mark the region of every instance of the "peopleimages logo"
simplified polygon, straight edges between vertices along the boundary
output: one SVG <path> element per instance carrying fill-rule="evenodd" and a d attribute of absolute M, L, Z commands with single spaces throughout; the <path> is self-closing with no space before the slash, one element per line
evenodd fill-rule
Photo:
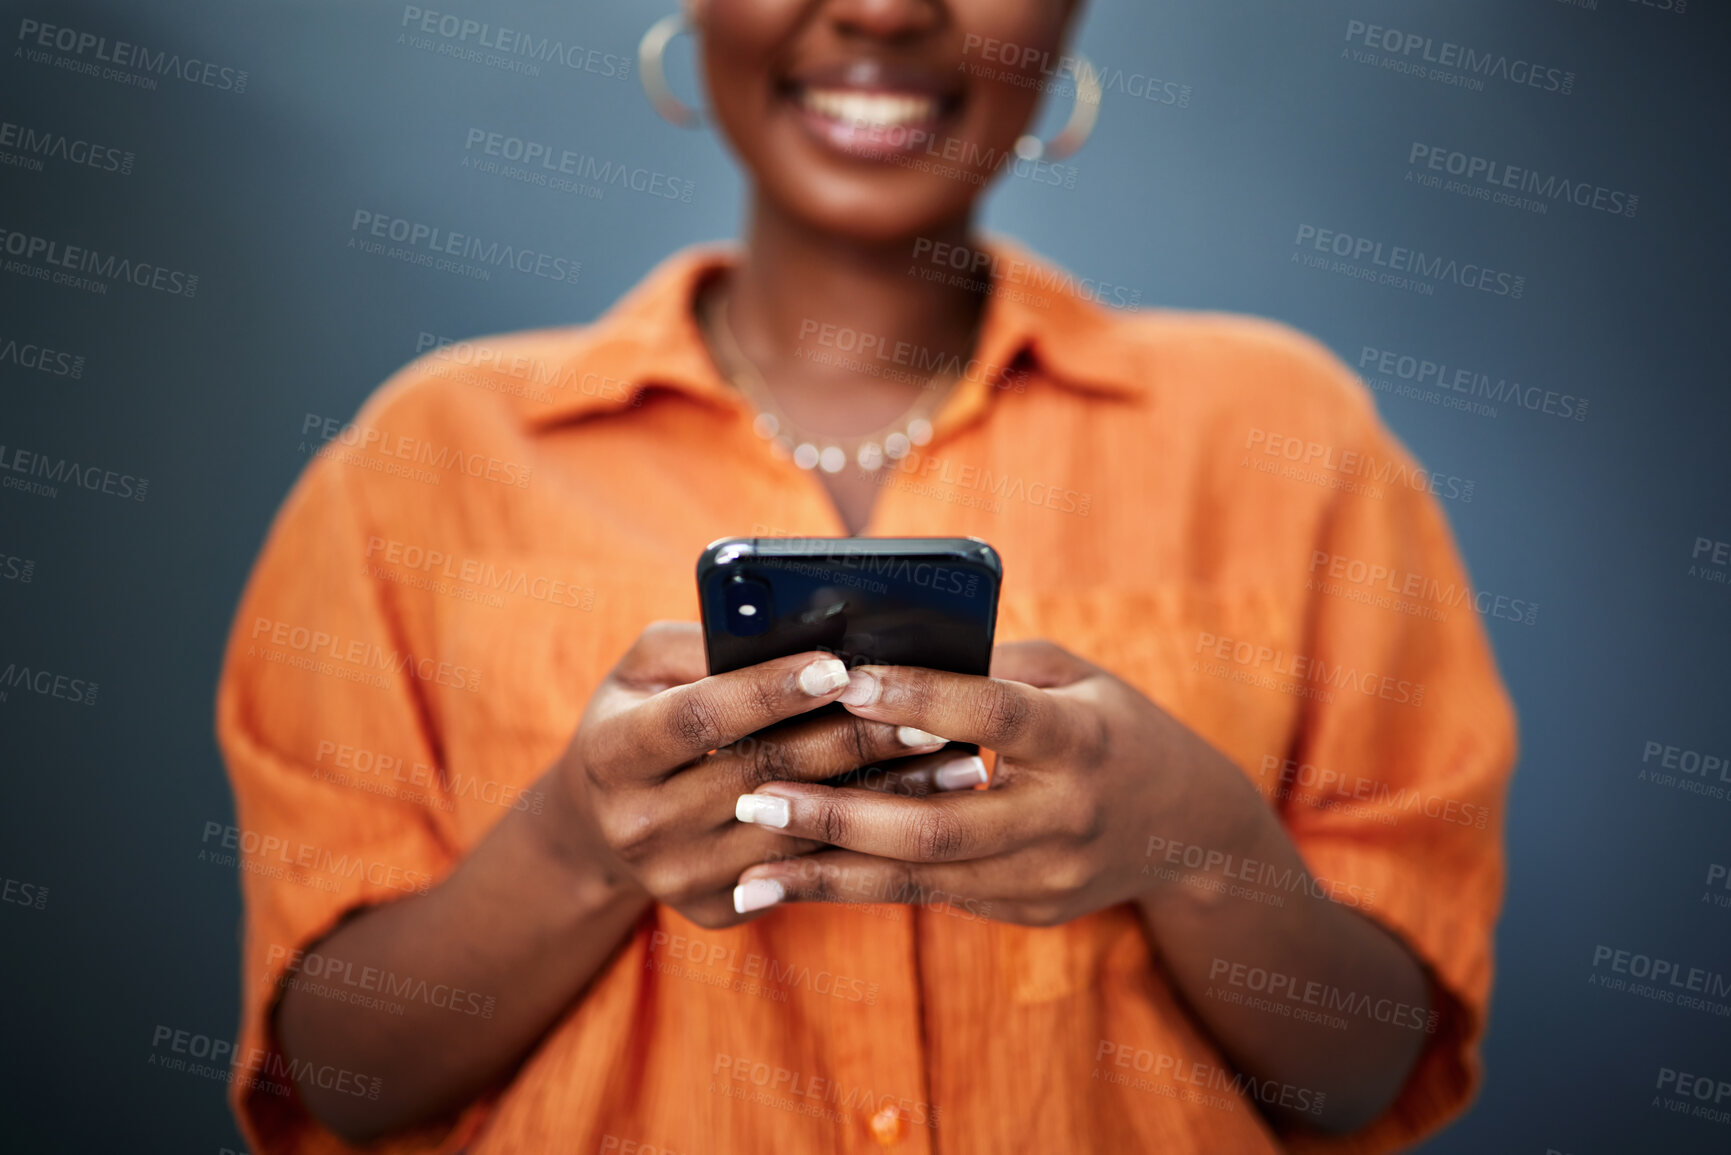
<path fill-rule="evenodd" d="M 1652 1105 L 1671 1112 L 1687 1114 L 1721 1124 L 1731 1123 L 1731 1106 L 1722 1106 L 1731 1102 L 1731 1080 L 1662 1066 L 1658 1070 L 1654 1090 L 1667 1093 L 1667 1098 L 1663 1099 L 1655 1095 Z"/>
<path fill-rule="evenodd" d="M 1360 48 L 1343 48 L 1342 53 L 1360 63 L 1376 65 L 1421 79 L 1435 80 L 1476 91 L 1483 89 L 1485 80 L 1496 80 L 1564 95 L 1573 93 L 1576 73 L 1535 62 L 1432 37 L 1349 18 L 1346 28 L 1345 41 Z"/>
<path fill-rule="evenodd" d="M 1470 503 L 1476 491 L 1475 481 L 1436 472 L 1391 455 L 1379 457 L 1376 453 L 1338 447 L 1304 438 L 1253 427 L 1248 430 L 1245 444 L 1246 454 L 1239 464 L 1329 488 L 1381 498 L 1384 487 L 1408 487 L 1414 491 Z M 1291 471 L 1281 471 L 1280 462 L 1291 463 Z M 1259 462 L 1258 457 L 1275 459 Z"/>
<path fill-rule="evenodd" d="M 340 635 L 286 621 L 256 617 L 250 637 L 254 643 L 247 656 L 272 661 L 280 660 L 280 655 L 273 655 L 269 647 L 280 647 L 293 654 L 325 658 L 367 671 L 378 670 L 414 678 L 436 685 L 475 692 L 480 688 L 481 670 L 393 648 L 387 649 L 374 642 Z M 314 668 L 303 661 L 287 663 L 301 669 Z"/>
<path fill-rule="evenodd" d="M 1551 203 L 1566 203 L 1615 216 L 1634 218 L 1640 198 L 1635 194 L 1495 160 L 1441 146 L 1414 141 L 1409 151 L 1407 181 L 1541 214 L 1547 213 Z M 1443 176 L 1458 178 L 1444 182 Z"/>
<path fill-rule="evenodd" d="M 632 166 L 546 143 L 472 126 L 466 133 L 463 167 L 492 172 L 533 185 L 603 200 L 607 187 L 640 193 L 652 198 L 691 203 L 695 187 L 692 181 L 638 166 Z"/>
<path fill-rule="evenodd" d="M 324 981 L 323 985 L 340 984 L 358 991 L 417 1001 L 429 1006 L 492 1020 L 496 1006 L 496 997 L 441 983 L 429 983 L 426 979 L 399 975 L 390 969 L 367 966 L 357 968 L 353 962 L 314 950 L 291 949 L 274 943 L 267 951 L 267 975 L 273 976 L 279 986 L 290 987 L 296 977 Z M 280 971 L 277 964 L 286 964 L 286 971 Z"/>
<path fill-rule="evenodd" d="M 0 336 L 0 364 L 10 364 L 51 375 L 78 379 L 82 377 L 85 365 L 85 356 L 6 336 Z"/>
<path fill-rule="evenodd" d="M 41 910 L 45 908 L 50 889 L 45 886 L 11 878 L 6 876 L 0 883 L 0 902 Z"/>
<path fill-rule="evenodd" d="M 1567 420 L 1585 421 L 1589 399 L 1500 377 L 1493 380 L 1488 373 L 1415 355 L 1363 345 L 1356 365 L 1372 389 L 1410 396 L 1418 400 L 1437 400 L 1445 407 L 1491 416 L 1497 415 L 1496 404 L 1514 406 Z M 1482 398 L 1486 404 L 1469 398 Z"/>
<path fill-rule="evenodd" d="M 1731 584 L 1731 542 L 1697 535 L 1691 555 L 1692 560 L 1688 570 L 1688 576 L 1707 582 L 1722 585 Z"/>
<path fill-rule="evenodd" d="M 99 683 L 46 669 L 10 661 L 0 672 L 0 702 L 6 701 L 12 691 L 24 692 L 89 706 L 96 705 L 99 688 Z"/>
<path fill-rule="evenodd" d="M 569 390 L 574 394 L 627 403 L 636 408 L 644 399 L 636 382 L 601 374 L 555 360 L 549 361 L 510 351 L 508 347 L 488 344 L 485 340 L 457 339 L 420 330 L 414 347 L 417 354 L 428 353 L 441 364 L 429 366 L 430 372 L 481 389 L 548 403 L 554 400 L 552 390 Z"/>
<path fill-rule="evenodd" d="M 1095 1061 L 1099 1064 L 1092 1077 L 1116 1085 L 1134 1085 L 1125 1077 L 1103 1069 L 1109 1060 L 1112 1065 L 1158 1076 L 1177 1084 L 1225 1092 L 1233 1096 L 1246 1095 L 1265 1105 L 1279 1104 L 1289 1109 L 1317 1115 L 1322 1113 L 1326 1100 L 1324 1093 L 1269 1080 L 1261 1081 L 1236 1071 L 1198 1061 L 1182 1060 L 1168 1054 L 1102 1039 L 1096 1047 Z M 1236 1106 L 1236 1098 L 1222 1101 L 1228 1108 Z"/>
<path fill-rule="evenodd" d="M 836 1079 L 801 1072 L 744 1057 L 717 1053 L 712 1067 L 710 1092 L 761 1105 L 775 1106 L 810 1117 L 824 1119 L 838 1123 L 866 1112 L 876 1113 L 893 1110 L 914 1126 L 938 1127 L 943 1109 L 928 1103 L 856 1085 L 845 1085 Z M 755 1094 L 744 1086 L 728 1087 L 730 1080 L 758 1089 Z"/>
<path fill-rule="evenodd" d="M 1305 589 L 1434 621 L 1447 621 L 1448 611 L 1466 605 L 1481 616 L 1533 625 L 1537 624 L 1538 603 L 1476 589 L 1464 582 L 1444 581 L 1382 562 L 1372 562 L 1322 550 L 1314 550 Z"/>
<path fill-rule="evenodd" d="M 1476 262 L 1467 262 L 1340 231 L 1301 222 L 1295 235 L 1293 262 L 1357 278 L 1432 295 L 1436 284 L 1445 283 L 1519 300 L 1524 294 L 1526 276 L 1498 270 Z M 1317 258 L 1304 250 L 1326 255 Z M 1339 258 L 1331 263 L 1327 255 Z"/>
<path fill-rule="evenodd" d="M 303 419 L 301 433 L 315 435 L 311 441 L 301 441 L 301 450 L 349 464 L 437 484 L 440 476 L 462 476 L 519 488 L 528 487 L 534 466 L 493 457 L 489 454 L 373 426 L 342 422 L 337 418 L 308 413 Z M 403 467 L 404 472 L 393 468 L 403 461 L 445 472 L 441 474 Z M 351 447 L 357 452 L 345 455 L 340 450 Z"/>
<path fill-rule="evenodd" d="M 1080 58 L 1067 54 L 1056 54 L 1037 46 L 1020 44 L 970 33 L 964 38 L 964 56 L 969 58 L 960 67 L 969 74 L 1043 92 L 1061 93 L 1073 86 L 1085 66 L 1090 70 L 1104 97 L 1114 95 L 1179 107 L 1189 107 L 1192 95 L 1191 86 L 1116 67 L 1086 63 Z"/>
<path fill-rule="evenodd" d="M 243 1048 L 229 1040 L 157 1024 L 154 1030 L 148 1064 L 260 1089 L 268 1093 L 288 1096 L 293 1086 L 312 1084 L 329 1091 L 375 1100 L 379 1097 L 382 1080 L 329 1065 L 317 1066 L 308 1061 L 285 1058 L 280 1052 L 253 1047 Z M 208 1061 L 188 1064 L 188 1059 Z"/>
<path fill-rule="evenodd" d="M 1210 984 L 1217 983 L 1266 996 L 1264 1001 L 1273 1005 L 1258 1008 L 1289 1014 L 1293 1004 L 1321 1007 L 1324 1012 L 1338 1012 L 1433 1035 L 1440 1024 L 1440 1012 L 1389 998 L 1374 998 L 1369 994 L 1340 988 L 1332 984 L 1215 956 L 1211 961 L 1208 977 Z M 1258 1005 L 1256 1000 L 1227 999 L 1236 1004 Z M 1210 986 L 1209 997 L 1219 997 Z"/>
<path fill-rule="evenodd" d="M 1654 740 L 1647 740 L 1644 744 L 1637 781 L 1673 788 L 1716 800 L 1731 800 L 1731 755 L 1711 753 Z"/>
<path fill-rule="evenodd" d="M 502 593 L 556 606 L 585 609 L 593 609 L 596 591 L 571 581 L 510 566 L 500 569 L 493 561 L 470 558 L 436 549 L 374 535 L 369 535 L 364 556 L 368 571 L 378 577 L 387 572 L 401 577 L 405 572 L 459 583 L 492 593 Z"/>
<path fill-rule="evenodd" d="M 454 232 L 429 224 L 357 208 L 352 217 L 349 247 L 433 268 L 489 279 L 490 271 L 485 266 L 510 269 L 556 282 L 576 284 L 582 262 L 526 248 L 486 241 L 474 235 Z M 384 240 L 395 242 L 397 247 L 386 250 Z"/>
<path fill-rule="evenodd" d="M 1349 907 L 1369 910 L 1375 901 L 1375 889 L 1311 874 L 1305 867 L 1281 866 L 1269 861 L 1243 857 L 1236 853 L 1176 840 L 1159 835 L 1149 835 L 1144 857 L 1157 859 L 1171 869 L 1160 873 L 1154 862 L 1144 863 L 1141 874 L 1159 876 L 1165 881 L 1202 882 L 1198 889 L 1220 889 L 1209 882 L 1243 882 L 1260 891 L 1234 895 L 1273 905 L 1283 905 L 1283 897 L 1272 892 L 1303 893 L 1315 899 L 1333 901 Z M 1227 892 L 1243 889 L 1231 886 Z M 1213 879 L 1200 878 L 1209 875 L 1217 876 Z"/>
<path fill-rule="evenodd" d="M 1731 975 L 1702 967 L 1685 965 L 1676 960 L 1601 944 L 1594 945 L 1588 984 L 1633 994 L 1653 1001 L 1671 1004 L 1721 1017 L 1731 1017 L 1731 1003 L 1720 1001 L 1731 998 Z"/>
<path fill-rule="evenodd" d="M 127 283 L 162 293 L 191 299 L 196 295 L 199 279 L 196 274 L 89 248 L 0 227 L 0 253 L 15 259 L 5 262 L 4 271 L 102 294 L 107 293 L 109 283 Z"/>
<path fill-rule="evenodd" d="M 1486 830 L 1492 813 L 1486 805 L 1468 803 L 1440 795 L 1424 793 L 1414 786 L 1395 786 L 1379 780 L 1270 754 L 1264 755 L 1258 775 L 1266 777 L 1270 770 L 1279 769 L 1272 795 L 1276 800 L 1294 799 L 1306 805 L 1343 812 L 1349 803 L 1364 802 L 1368 806 L 1355 808 L 1370 817 L 1374 811 L 1383 811 L 1388 826 L 1397 824 L 1395 813 L 1418 813 L 1441 822 Z"/>
<path fill-rule="evenodd" d="M 149 480 L 95 465 L 83 465 L 72 459 L 47 455 L 36 451 L 0 444 L 0 486 L 51 498 L 57 497 L 59 485 L 68 485 L 121 498 L 142 502 L 148 494 Z"/>
<path fill-rule="evenodd" d="M 171 78 L 195 85 L 239 93 L 246 91 L 248 71 L 168 51 L 155 51 L 143 45 L 108 38 L 83 30 L 22 18 L 17 38 L 22 55 L 33 63 L 50 64 L 76 72 L 152 90 L 157 87 L 157 78 Z M 53 51 L 70 55 L 54 58 Z"/>
<path fill-rule="evenodd" d="M 459 59 L 483 63 L 533 76 L 539 74 L 541 64 L 558 64 L 574 71 L 586 72 L 610 79 L 624 80 L 630 77 L 631 63 L 629 58 L 565 42 L 558 39 L 405 4 L 400 26 L 408 31 L 399 35 L 399 42 Z"/>
<path fill-rule="evenodd" d="M 956 270 L 966 281 L 950 281 L 960 287 L 978 287 L 993 292 L 1002 292 L 1005 287 L 1021 286 L 1035 291 L 1077 296 L 1084 300 L 1119 309 L 1130 309 L 1140 306 L 1142 295 L 1140 290 L 1084 276 L 1079 278 L 1066 269 L 996 254 L 988 250 L 919 237 L 915 241 L 911 255 L 915 263 L 910 272 L 917 271 L 928 280 L 939 279 L 925 274 Z M 1047 298 L 1035 298 L 1033 303 L 1046 304 Z"/>
<path fill-rule="evenodd" d="M 127 175 L 131 174 L 135 158 L 133 152 L 48 130 L 41 130 L 9 121 L 0 121 L 0 163 L 24 168 L 29 171 L 41 171 L 44 159 L 60 161 L 74 165 Z"/>
<path fill-rule="evenodd" d="M 1684 15 L 1687 9 L 1688 0 L 1629 0 L 1629 3 L 1646 9 L 1666 12 L 1679 16 Z"/>
<path fill-rule="evenodd" d="M 1192 672 L 1216 673 L 1216 669 L 1201 666 L 1201 659 L 1213 659 L 1222 663 L 1230 662 L 1252 674 L 1267 673 L 1277 679 L 1266 687 L 1299 696 L 1327 695 L 1330 691 L 1354 692 L 1415 707 L 1423 706 L 1426 685 L 1340 663 L 1331 666 L 1323 659 L 1248 641 L 1199 631 L 1193 657 Z M 1252 678 L 1236 679 L 1258 684 Z M 1332 701 L 1332 696 L 1324 696 L 1321 700 Z"/>

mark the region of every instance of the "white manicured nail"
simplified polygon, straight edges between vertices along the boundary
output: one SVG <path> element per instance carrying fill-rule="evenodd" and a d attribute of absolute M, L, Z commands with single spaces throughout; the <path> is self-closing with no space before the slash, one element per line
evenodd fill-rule
<path fill-rule="evenodd" d="M 966 756 L 947 763 L 937 769 L 935 773 L 935 784 L 940 791 L 952 791 L 970 788 L 986 782 L 988 776 L 982 760 L 979 756 Z"/>
<path fill-rule="evenodd" d="M 753 879 L 735 886 L 733 893 L 733 902 L 736 913 L 743 914 L 770 907 L 782 901 L 785 897 L 785 888 L 780 881 L 773 879 Z"/>
<path fill-rule="evenodd" d="M 897 737 L 901 744 L 910 747 L 921 747 L 944 744 L 945 740 L 937 736 L 912 726 L 899 726 L 896 731 Z"/>
<path fill-rule="evenodd" d="M 770 827 L 783 828 L 788 825 L 790 817 L 789 803 L 786 799 L 774 796 L 754 794 L 745 794 L 738 798 L 736 804 L 736 818 L 740 821 Z"/>
<path fill-rule="evenodd" d="M 847 687 L 838 700 L 846 705 L 863 706 L 875 702 L 881 691 L 881 682 L 875 675 L 862 669 L 856 669 L 849 674 Z"/>
<path fill-rule="evenodd" d="M 812 662 L 798 673 L 798 683 L 802 691 L 811 696 L 825 696 L 847 685 L 849 680 L 845 665 L 836 658 L 823 658 Z"/>

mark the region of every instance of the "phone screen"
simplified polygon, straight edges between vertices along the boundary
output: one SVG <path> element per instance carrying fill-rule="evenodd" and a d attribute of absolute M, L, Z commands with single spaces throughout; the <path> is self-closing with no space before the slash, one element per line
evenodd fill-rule
<path fill-rule="evenodd" d="M 864 664 L 914 665 L 984 676 L 989 668 L 1001 573 L 995 550 L 974 539 L 845 539 L 728 539 L 709 547 L 699 565 L 699 587 L 710 673 L 718 673 L 813 648 L 833 653 L 851 667 Z"/>

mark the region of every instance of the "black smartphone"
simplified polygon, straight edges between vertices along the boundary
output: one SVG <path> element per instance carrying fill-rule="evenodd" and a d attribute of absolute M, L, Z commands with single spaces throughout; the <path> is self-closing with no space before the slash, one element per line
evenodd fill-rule
<path fill-rule="evenodd" d="M 971 538 L 726 538 L 710 545 L 698 562 L 697 577 L 708 666 L 712 675 L 807 650 L 827 650 L 852 667 L 865 664 L 911 665 L 981 676 L 989 672 L 1002 570 L 998 555 L 986 542 Z"/>

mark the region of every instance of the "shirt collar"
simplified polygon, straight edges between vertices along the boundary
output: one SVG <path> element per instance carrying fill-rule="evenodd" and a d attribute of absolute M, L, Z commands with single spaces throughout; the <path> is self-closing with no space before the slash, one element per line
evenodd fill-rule
<path fill-rule="evenodd" d="M 539 426 L 640 405 L 642 390 L 671 390 L 710 404 L 733 408 L 740 400 L 710 359 L 691 306 L 702 281 L 738 261 L 736 245 L 708 244 L 684 249 L 666 259 L 592 325 L 570 330 L 569 345 L 552 354 L 558 367 L 550 378 L 564 386 L 524 402 L 526 418 Z M 980 276 L 990 275 L 994 287 L 987 301 L 974 361 L 983 366 L 1036 370 L 1042 378 L 1082 392 L 1129 399 L 1145 395 L 1149 383 L 1146 356 L 1123 315 L 1089 299 L 1089 283 L 1001 238 L 991 237 L 981 245 L 991 260 Z"/>

